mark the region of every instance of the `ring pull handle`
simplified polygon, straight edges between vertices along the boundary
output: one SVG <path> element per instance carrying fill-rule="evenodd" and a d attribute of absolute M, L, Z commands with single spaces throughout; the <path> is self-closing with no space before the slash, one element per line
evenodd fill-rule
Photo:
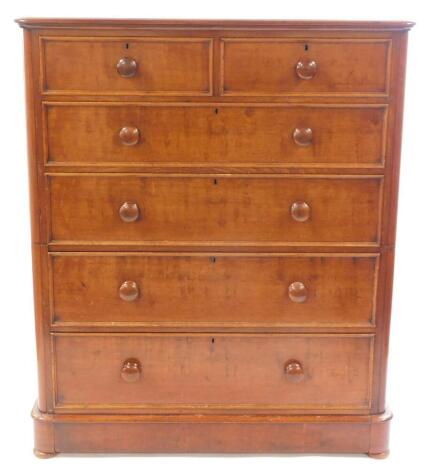
<path fill-rule="evenodd" d="M 123 363 L 121 370 L 121 377 L 125 382 L 129 383 L 133 383 L 139 381 L 141 376 L 141 364 L 139 360 L 134 358 L 127 358 Z"/>
<path fill-rule="evenodd" d="M 119 289 L 119 295 L 122 300 L 129 302 L 135 301 L 139 296 L 140 291 L 139 290 L 138 284 L 134 281 L 133 281 L 127 280 L 129 281 L 124 281 L 121 285 Z"/>
<path fill-rule="evenodd" d="M 316 74 L 317 70 L 317 64 L 315 60 L 309 59 L 300 59 L 297 63 L 295 68 L 297 76 L 301 79 L 305 80 L 309 80 L 313 78 Z"/>
<path fill-rule="evenodd" d="M 126 78 L 131 78 L 135 76 L 137 71 L 138 65 L 136 61 L 133 58 L 129 57 L 123 57 L 119 59 L 119 60 L 116 67 L 118 72 L 121 77 Z"/>
<path fill-rule="evenodd" d="M 134 222 L 138 220 L 140 212 L 139 209 L 138 205 L 136 203 L 128 202 L 124 202 L 119 209 L 119 215 L 122 221 L 128 223 Z"/>
<path fill-rule="evenodd" d="M 311 211 L 310 207 L 306 202 L 302 201 L 297 201 L 292 204 L 291 209 L 291 215 L 294 220 L 298 222 L 303 222 L 307 221 L 310 217 L 310 213 Z"/>
<path fill-rule="evenodd" d="M 137 145 L 140 139 L 140 132 L 138 128 L 136 127 L 130 126 L 126 126 L 122 128 L 121 128 L 119 132 L 119 136 L 120 142 L 124 145 L 128 146 L 132 146 Z"/>
<path fill-rule="evenodd" d="M 305 374 L 301 363 L 297 360 L 293 359 L 286 362 L 285 367 L 285 373 L 287 378 L 290 382 L 295 383 L 301 382 L 304 378 Z"/>
<path fill-rule="evenodd" d="M 313 142 L 313 132 L 311 128 L 307 127 L 301 127 L 299 128 L 295 128 L 293 132 L 293 139 L 295 143 L 299 146 L 310 146 Z"/>
<path fill-rule="evenodd" d="M 307 299 L 307 290 L 305 286 L 302 282 L 297 281 L 290 284 L 288 290 L 288 294 L 291 301 L 297 303 L 302 303 L 306 301 Z"/>

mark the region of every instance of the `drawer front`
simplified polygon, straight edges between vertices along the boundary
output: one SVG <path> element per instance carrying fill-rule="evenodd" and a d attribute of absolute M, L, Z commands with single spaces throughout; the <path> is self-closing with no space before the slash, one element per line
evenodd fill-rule
<path fill-rule="evenodd" d="M 223 39 L 222 66 L 222 90 L 225 95 L 251 95 L 330 94 L 388 94 L 388 80 L 390 40 L 321 39 L 300 39 L 296 40 L 274 39 L 228 39 Z"/>
<path fill-rule="evenodd" d="M 46 119 L 46 161 L 56 163 L 107 163 L 218 164 L 235 164 L 318 165 L 383 165 L 385 151 L 386 107 L 377 105 L 299 106 L 252 105 L 244 106 L 215 104 L 209 105 L 180 105 L 66 104 L 58 105 L 51 103 L 45 105 Z"/>
<path fill-rule="evenodd" d="M 370 404 L 371 362 L 374 336 L 368 335 L 248 335 L 168 334 L 162 335 L 130 334 L 94 335 L 90 334 L 54 335 L 56 391 L 56 407 L 61 408 L 96 408 L 100 409 L 143 408 L 164 409 L 202 407 L 206 410 L 225 408 L 306 409 L 368 409 Z"/>
<path fill-rule="evenodd" d="M 379 258 L 375 255 L 219 255 L 200 254 L 192 255 L 96 254 L 57 254 L 50 256 L 52 274 L 53 310 L 52 318 L 55 325 L 172 327 L 183 326 L 201 327 L 302 326 L 371 326 L 374 322 L 376 276 Z"/>
<path fill-rule="evenodd" d="M 212 91 L 212 40 L 203 38 L 79 38 L 59 38 L 51 37 L 42 39 L 42 54 L 43 66 L 42 89 L 47 92 L 68 93 L 115 94 L 154 94 L 209 95 Z"/>
<path fill-rule="evenodd" d="M 306 244 L 310 243 L 327 244 L 347 242 L 377 245 L 379 240 L 380 199 L 382 177 L 201 177 L 192 176 L 156 177 L 111 175 L 99 176 L 50 176 L 51 236 L 52 241 L 136 242 L 187 242 L 208 244 L 227 243 L 264 243 L 273 242 Z"/>

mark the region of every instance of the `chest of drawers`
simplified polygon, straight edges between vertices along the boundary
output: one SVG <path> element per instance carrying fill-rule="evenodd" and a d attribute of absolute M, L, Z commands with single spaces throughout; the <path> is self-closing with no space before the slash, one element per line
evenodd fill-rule
<path fill-rule="evenodd" d="M 324 452 L 363 453 L 380 458 L 387 455 L 390 414 L 384 406 L 390 316 L 407 33 L 412 23 L 387 22 L 206 21 L 23 19 L 25 47 L 29 156 L 39 395 L 34 411 L 36 456 L 47 457 L 60 452 Z"/>

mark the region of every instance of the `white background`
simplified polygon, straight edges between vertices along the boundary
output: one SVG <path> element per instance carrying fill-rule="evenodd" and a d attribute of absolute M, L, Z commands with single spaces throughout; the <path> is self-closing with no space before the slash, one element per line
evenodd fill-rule
<path fill-rule="evenodd" d="M 3 469 L 26 468 L 119 468 L 124 466 L 157 469 L 168 466 L 192 469 L 246 466 L 250 468 L 315 468 L 326 469 L 389 468 L 408 467 L 419 469 L 432 469 L 431 436 L 432 312 L 432 223 L 432 139 L 432 53 L 432 18 L 429 0 L 347 0 L 247 1 L 221 0 L 209 2 L 202 0 L 108 1 L 74 0 L 70 1 L 24 0 L 0 2 L 0 85 L 0 245 L 2 251 L 0 257 L 0 463 Z M 12 20 L 20 16 L 66 17 L 208 18 L 408 20 L 418 23 L 410 34 L 409 47 L 397 245 L 389 373 L 387 401 L 395 415 L 392 425 L 390 457 L 383 462 L 359 456 L 201 456 L 59 457 L 46 461 L 37 460 L 32 453 L 32 426 L 30 411 L 37 394 L 31 274 L 24 99 L 22 35 Z"/>

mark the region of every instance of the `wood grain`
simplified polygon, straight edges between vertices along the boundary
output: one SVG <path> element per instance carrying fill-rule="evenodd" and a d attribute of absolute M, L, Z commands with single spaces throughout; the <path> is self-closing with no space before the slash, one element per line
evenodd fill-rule
<path fill-rule="evenodd" d="M 43 91 L 52 92 L 72 93 L 80 92 L 105 93 L 166 94 L 192 95 L 211 94 L 211 84 L 212 44 L 211 39 L 151 38 L 146 39 L 130 38 L 94 38 L 46 37 L 42 39 L 42 67 L 43 73 L 41 85 Z M 117 64 L 126 55 L 138 64 L 133 77 L 123 78 L 117 71 Z"/>
<path fill-rule="evenodd" d="M 299 240 L 303 242 L 360 242 L 379 243 L 381 177 L 345 178 L 337 177 L 315 178 L 205 177 L 165 177 L 108 175 L 104 176 L 76 175 L 50 176 L 51 212 L 51 240 L 68 240 L 100 242 L 127 240 L 140 242 L 169 240 L 173 241 L 216 242 L 291 242 Z M 135 223 L 126 223 L 118 216 L 118 210 L 125 202 L 137 204 L 140 209 L 140 217 Z M 293 203 L 300 200 L 308 203 L 312 215 L 307 222 L 298 222 L 292 218 L 290 211 Z"/>
<path fill-rule="evenodd" d="M 370 405 L 371 360 L 373 349 L 373 335 L 274 335 L 170 334 L 124 334 L 99 335 L 57 334 L 53 336 L 56 357 L 55 363 L 56 385 L 56 406 L 65 409 L 71 408 L 108 410 L 114 408 L 119 412 L 130 409 L 181 409 L 185 407 L 193 411 L 225 408 L 238 409 L 328 409 L 333 410 L 368 409 Z M 142 366 L 141 380 L 126 385 L 121 378 L 122 364 L 132 353 Z M 286 378 L 285 363 L 294 358 L 302 363 L 305 376 L 303 381 L 294 384 Z"/>
<path fill-rule="evenodd" d="M 279 255 L 255 256 L 199 254 L 195 256 L 179 253 L 174 256 L 159 254 L 82 254 L 66 255 L 59 253 L 50 256 L 52 270 L 53 294 L 52 321 L 57 325 L 65 326 L 69 324 L 87 326 L 103 325 L 111 327 L 124 325 L 174 327 L 182 326 L 187 327 L 215 328 L 232 324 L 237 328 L 251 326 L 269 327 L 294 326 L 350 326 L 370 326 L 374 324 L 376 279 L 378 272 L 378 260 L 376 256 L 283 256 Z M 291 300 L 291 284 L 300 281 L 307 287 L 307 298 L 300 303 Z M 119 287 L 124 288 L 124 297 L 118 294 Z"/>
<path fill-rule="evenodd" d="M 384 411 L 400 156 L 407 33 L 413 22 L 128 20 L 18 19 L 25 32 L 26 85 L 39 396 L 35 418 L 35 454 L 42 458 L 65 452 L 361 452 L 376 458 L 388 456 L 389 413 Z"/>
<path fill-rule="evenodd" d="M 390 43 L 386 41 L 362 40 L 358 41 L 344 39 L 332 40 L 299 40 L 295 41 L 279 39 L 241 39 L 223 38 L 223 74 L 221 78 L 223 94 L 238 95 L 287 95 L 293 93 L 352 93 L 387 94 L 387 72 Z M 304 79 L 298 72 L 298 63 L 302 61 L 306 63 L 312 60 L 315 64 L 314 73 Z"/>
<path fill-rule="evenodd" d="M 69 103 L 51 103 L 45 103 L 46 123 L 46 161 L 57 163 L 171 163 L 178 162 L 182 164 L 281 164 L 301 166 L 305 164 L 336 164 L 372 166 L 383 165 L 385 157 L 386 106 L 367 105 L 363 106 L 322 106 L 228 105 L 215 103 L 211 105 L 196 105 L 185 103 L 168 105 Z M 298 146 L 293 132 L 303 125 L 313 131 L 313 142 L 307 146 Z M 133 146 L 126 146 L 118 137 L 119 131 L 125 129 L 137 130 Z"/>
<path fill-rule="evenodd" d="M 35 407 L 33 415 L 39 434 L 42 434 L 42 426 L 46 424 L 52 429 L 51 442 L 47 442 L 58 452 L 152 452 L 203 453 L 207 452 L 242 453 L 279 453 L 283 452 L 308 453 L 366 453 L 374 455 L 388 452 L 389 425 L 392 415 L 388 411 L 378 415 L 280 415 L 162 415 L 149 414 L 143 415 L 101 414 L 55 414 L 41 413 Z"/>

